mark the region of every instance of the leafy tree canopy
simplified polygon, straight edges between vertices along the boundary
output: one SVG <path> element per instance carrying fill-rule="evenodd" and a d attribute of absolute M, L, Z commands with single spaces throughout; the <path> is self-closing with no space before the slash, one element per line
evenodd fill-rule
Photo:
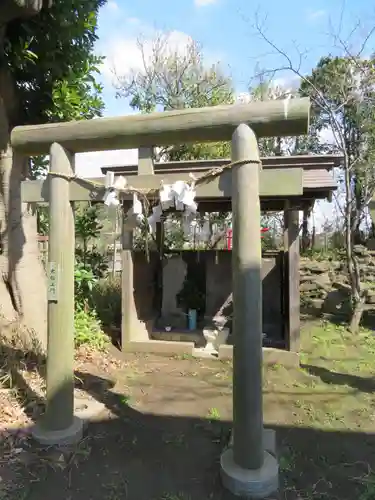
<path fill-rule="evenodd" d="M 102 90 L 101 85 L 96 82 L 94 76 L 102 59 L 92 53 L 96 39 L 97 21 L 99 8 L 105 4 L 107 0 L 54 0 L 50 8 L 44 8 L 36 15 L 22 19 L 15 19 L 7 25 L 5 35 L 2 40 L 2 66 L 9 76 L 8 84 L 1 89 L 7 109 L 8 120 L 11 127 L 20 124 L 33 124 L 74 119 L 92 118 L 101 114 L 104 106 L 100 95 Z"/>

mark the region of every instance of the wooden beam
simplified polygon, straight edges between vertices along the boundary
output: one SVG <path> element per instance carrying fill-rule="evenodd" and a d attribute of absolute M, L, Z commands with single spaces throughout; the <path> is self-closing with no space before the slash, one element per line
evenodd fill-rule
<path fill-rule="evenodd" d="M 138 175 L 153 175 L 154 173 L 153 150 L 153 148 L 147 147 L 140 147 L 138 151 L 138 164 L 137 171 Z"/>
<path fill-rule="evenodd" d="M 308 98 L 297 99 L 261 101 L 248 104 L 239 104 L 201 108 L 194 108 L 155 113 L 77 121 L 29 126 L 20 126 L 13 129 L 11 135 L 11 146 L 26 155 L 48 154 L 50 145 L 55 141 L 75 153 L 83 152 L 158 146 L 187 143 L 229 140 L 236 126 L 244 122 L 250 125 L 258 137 L 302 135 L 308 132 L 310 102 Z"/>
<path fill-rule="evenodd" d="M 318 170 L 323 169 L 330 170 L 341 165 L 342 161 L 342 155 L 294 155 L 290 156 L 275 156 L 261 157 L 262 169 L 273 168 L 303 168 L 306 170 Z M 166 173 L 186 171 L 191 172 L 203 172 L 219 166 L 225 165 L 231 162 L 230 158 L 218 159 L 191 160 L 160 162 L 154 162 L 154 171 L 157 173 L 162 172 Z M 107 165 L 100 168 L 104 176 L 108 171 L 112 171 L 119 175 L 137 175 L 138 169 L 138 164 L 131 165 Z"/>
<path fill-rule="evenodd" d="M 268 196 L 285 197 L 303 195 L 303 173 L 302 169 L 293 169 L 289 170 L 281 169 L 273 169 L 272 171 L 263 169 L 260 173 L 260 196 Z M 212 198 L 231 198 L 232 194 L 232 174 L 229 170 L 224 172 L 219 176 L 206 183 L 197 186 L 197 197 Z M 104 192 L 104 178 L 92 179 L 95 184 L 102 184 L 103 187 L 93 187 L 88 181 L 77 179 L 71 180 L 70 185 L 70 197 L 71 201 L 102 201 Z M 128 178 L 129 183 L 133 188 L 140 189 L 156 189 L 160 187 L 161 179 L 166 184 L 171 184 L 178 180 L 190 181 L 188 173 L 177 173 L 165 175 L 160 174 L 152 175 L 141 175 Z M 49 187 L 50 179 L 43 181 L 23 181 L 21 190 L 23 202 L 44 202 L 49 200 Z"/>
<path fill-rule="evenodd" d="M 303 210 L 306 206 L 310 206 L 314 203 L 315 199 L 311 199 L 303 195 L 299 196 L 293 196 L 273 198 L 266 198 L 262 197 L 260 201 L 261 203 L 261 211 L 276 212 L 283 212 L 286 198 L 290 202 L 290 206 L 296 210 Z M 231 201 L 230 199 L 219 199 L 215 200 L 199 199 L 198 211 L 202 213 L 219 212 L 230 212 L 232 208 Z M 318 192 L 316 199 L 325 199 L 326 197 L 321 196 Z"/>
<path fill-rule="evenodd" d="M 371 219 L 373 224 L 375 224 L 375 194 L 372 199 L 369 203 L 369 211 Z"/>
<path fill-rule="evenodd" d="M 138 340 L 134 337 L 136 332 L 135 323 L 137 316 L 134 298 L 134 276 L 133 251 L 133 231 L 127 231 L 122 224 L 122 262 L 121 285 L 122 292 L 121 297 L 121 308 L 122 312 L 121 327 L 121 349 L 125 349 L 127 343 L 131 342 L 133 340 Z"/>
<path fill-rule="evenodd" d="M 291 210 L 289 202 L 284 213 L 284 261 L 286 290 L 284 290 L 286 297 L 285 303 L 286 305 L 286 344 L 289 351 L 299 352 L 300 346 L 300 278 L 299 274 L 300 260 L 299 235 L 299 214 L 298 210 Z"/>

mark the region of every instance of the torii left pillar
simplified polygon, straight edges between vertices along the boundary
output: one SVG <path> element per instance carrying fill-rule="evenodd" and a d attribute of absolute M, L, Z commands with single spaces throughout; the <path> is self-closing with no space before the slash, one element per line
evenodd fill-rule
<path fill-rule="evenodd" d="M 49 237 L 48 266 L 49 270 L 48 303 L 48 331 L 46 384 L 47 388 L 46 402 L 46 411 L 40 422 L 33 428 L 33 437 L 43 445 L 66 445 L 80 441 L 83 433 L 83 421 L 74 415 L 74 273 L 75 251 L 74 211 L 70 196 L 70 178 L 74 173 L 74 156 L 59 144 L 53 143 L 50 149 L 50 171 L 58 175 L 51 175 L 50 180 L 49 223 Z"/>

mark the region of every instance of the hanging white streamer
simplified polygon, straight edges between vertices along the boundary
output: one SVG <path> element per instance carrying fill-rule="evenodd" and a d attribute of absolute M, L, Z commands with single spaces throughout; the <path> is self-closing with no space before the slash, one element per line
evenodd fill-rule
<path fill-rule="evenodd" d="M 110 171 L 106 173 L 105 182 L 106 191 L 105 191 L 103 199 L 105 206 L 118 206 L 120 203 L 118 193 L 120 189 L 125 189 L 127 182 L 125 178 L 121 176 L 115 179 L 114 172 Z"/>
<path fill-rule="evenodd" d="M 158 205 L 152 208 L 153 212 L 151 216 L 149 216 L 147 220 L 150 227 L 150 230 L 151 234 L 155 233 L 156 231 L 156 224 L 161 221 L 162 210 L 161 205 Z"/>

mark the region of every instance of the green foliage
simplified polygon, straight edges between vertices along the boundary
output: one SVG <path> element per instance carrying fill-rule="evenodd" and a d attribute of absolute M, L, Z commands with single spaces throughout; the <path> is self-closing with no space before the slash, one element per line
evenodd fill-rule
<path fill-rule="evenodd" d="M 156 248 L 155 242 L 150 233 L 148 224 L 146 221 L 142 221 L 139 227 L 136 228 L 134 232 L 133 249 L 140 249 L 145 250 L 146 246 L 151 250 Z"/>
<path fill-rule="evenodd" d="M 108 336 L 102 331 L 101 324 L 95 312 L 87 310 L 82 308 L 75 311 L 75 320 L 74 324 L 75 332 L 75 346 L 79 347 L 82 345 L 87 345 L 95 349 L 103 350 L 108 347 L 110 340 Z"/>
<path fill-rule="evenodd" d="M 177 249 L 183 249 L 187 239 L 184 233 L 182 225 L 182 215 L 179 211 L 168 217 L 168 224 L 165 224 L 164 237 L 164 244 L 165 248 L 170 250 Z"/>
<path fill-rule="evenodd" d="M 14 102 L 6 102 L 10 126 L 92 118 L 101 115 L 105 105 L 101 97 L 102 86 L 96 82 L 95 77 L 103 58 L 96 56 L 93 51 L 97 37 L 96 33 L 99 8 L 105 4 L 107 0 L 72 0 L 62 1 L 54 0 L 50 8 L 41 10 L 39 14 L 15 20 L 8 25 L 5 33 L 3 58 L 7 69 L 14 84 L 15 94 L 8 88 L 3 91 L 8 94 L 5 100 L 9 101 L 9 95 L 14 98 Z M 37 157 L 32 160 L 31 177 L 36 178 L 45 174 L 48 165 L 45 157 Z"/>
<path fill-rule="evenodd" d="M 113 327 L 121 327 L 121 318 L 122 314 L 121 307 L 121 278 L 117 277 L 114 278 L 108 277 L 105 279 L 99 280 L 95 285 L 93 289 L 92 299 L 99 319 L 104 326 Z"/>
<path fill-rule="evenodd" d="M 75 281 L 75 315 L 74 319 L 75 335 L 75 345 L 78 347 L 84 344 L 96 349 L 104 349 L 109 344 L 109 338 L 102 330 L 102 325 L 94 307 L 93 292 L 96 285 L 97 281 L 92 271 L 85 269 L 82 264 L 76 264 L 74 277 Z"/>
<path fill-rule="evenodd" d="M 103 226 L 98 219 L 98 205 L 93 205 L 82 208 L 78 208 L 75 215 L 75 229 L 76 237 L 83 242 L 84 246 L 88 243 L 89 240 L 98 237 Z"/>
<path fill-rule="evenodd" d="M 100 278 L 104 276 L 108 268 L 108 264 L 103 254 L 98 251 L 96 247 L 89 248 L 88 245 L 91 239 L 97 239 L 103 226 L 98 217 L 99 215 L 99 209 L 97 204 L 92 206 L 80 207 L 76 210 L 75 225 L 76 239 L 82 243 L 82 249 L 78 245 L 76 248 L 76 258 L 78 263 L 82 264 L 83 268 L 89 269 L 93 273 L 95 277 Z"/>
<path fill-rule="evenodd" d="M 99 279 L 103 277 L 107 274 L 108 268 L 108 262 L 104 254 L 96 249 L 98 248 L 94 246 L 85 252 L 83 248 L 77 247 L 75 251 L 76 262 L 92 272 L 95 277 Z"/>
<path fill-rule="evenodd" d="M 99 211 L 98 205 L 86 207 L 77 207 L 75 217 L 75 231 L 78 242 L 82 243 L 82 247 L 76 246 L 75 252 L 76 262 L 92 272 L 96 278 L 102 278 L 106 273 L 108 269 L 108 262 L 105 256 L 100 252 L 96 246 L 88 247 L 90 240 L 98 237 L 103 226 L 100 220 L 98 219 Z M 49 224 L 49 220 L 48 207 L 41 206 L 37 207 L 38 227 L 38 233 L 43 235 L 48 234 Z"/>
<path fill-rule="evenodd" d="M 262 250 L 277 250 L 277 246 L 275 240 L 275 239 L 271 232 L 267 232 L 262 234 L 261 243 Z"/>
<path fill-rule="evenodd" d="M 195 310 L 199 313 L 204 309 L 205 305 L 205 297 L 204 293 L 200 290 L 196 282 L 192 279 L 187 276 L 184 281 L 183 285 L 180 291 L 177 293 L 176 298 L 178 306 L 185 309 L 187 311 L 190 309 Z"/>
<path fill-rule="evenodd" d="M 375 58 L 348 57 L 325 57 L 320 60 L 317 66 L 307 78 L 301 84 L 300 93 L 311 98 L 313 105 L 313 114 L 312 127 L 318 132 L 325 130 L 331 130 L 334 137 L 332 144 L 326 147 L 332 152 L 338 151 L 344 154 L 345 169 L 349 174 L 350 192 L 346 199 L 352 213 L 352 231 L 359 233 L 359 226 L 362 221 L 363 211 L 372 197 L 375 189 L 375 171 L 374 167 L 375 155 Z"/>
<path fill-rule="evenodd" d="M 36 210 L 37 218 L 37 230 L 38 234 L 44 235 L 48 235 L 49 227 L 49 218 L 48 207 L 42 206 L 37 206 Z"/>
<path fill-rule="evenodd" d="M 100 94 L 102 89 L 96 82 L 93 76 L 102 60 L 93 53 L 94 44 L 97 39 L 96 31 L 98 11 L 106 0 L 69 0 L 65 1 L 54 1 L 51 8 L 42 10 L 38 15 L 13 22 L 7 28 L 4 43 L 4 53 L 5 61 L 17 85 L 17 95 L 20 113 L 15 124 L 30 124 L 71 119 L 91 118 L 100 115 L 104 106 Z"/>
<path fill-rule="evenodd" d="M 345 249 L 334 248 L 320 249 L 308 249 L 302 253 L 303 256 L 309 258 L 314 261 L 345 261 Z"/>
<path fill-rule="evenodd" d="M 83 307 L 88 304 L 91 304 L 91 299 L 93 288 L 97 280 L 94 275 L 92 271 L 85 268 L 83 264 L 76 264 L 74 273 L 75 291 L 75 299 L 77 307 Z"/>
<path fill-rule="evenodd" d="M 38 156 L 36 157 L 31 158 L 30 163 L 30 167 L 28 171 L 28 177 L 33 180 L 38 179 L 42 179 L 46 177 L 47 169 L 48 171 L 49 162 L 46 156 Z"/>

